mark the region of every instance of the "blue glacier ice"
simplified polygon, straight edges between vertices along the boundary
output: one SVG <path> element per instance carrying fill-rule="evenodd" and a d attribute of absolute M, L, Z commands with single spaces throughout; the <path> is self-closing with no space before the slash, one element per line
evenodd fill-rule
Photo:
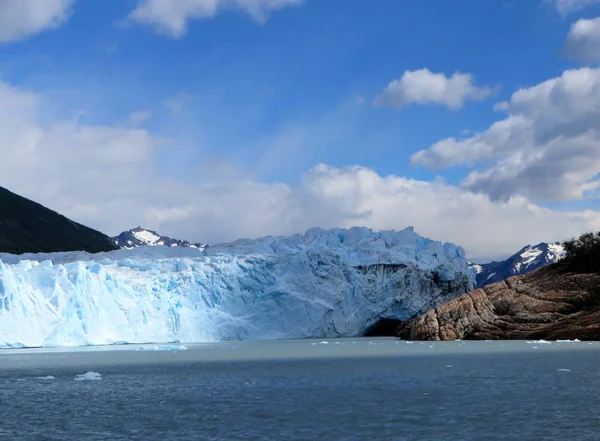
<path fill-rule="evenodd" d="M 181 343 L 218 341 L 239 339 L 329 338 L 361 335 L 381 318 L 407 319 L 473 288 L 476 281 L 460 247 L 423 238 L 412 230 L 374 232 L 367 228 L 335 229 L 326 230 L 314 228 L 301 235 L 243 240 L 199 250 L 190 248 L 146 247 L 95 254 L 77 252 L 18 255 L 0 254 L 0 348 L 99 345 L 123 343 Z"/>

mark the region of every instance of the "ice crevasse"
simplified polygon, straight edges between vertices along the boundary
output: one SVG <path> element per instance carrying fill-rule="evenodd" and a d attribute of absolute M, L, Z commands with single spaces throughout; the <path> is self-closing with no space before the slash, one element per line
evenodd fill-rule
<path fill-rule="evenodd" d="M 412 230 L 375 232 L 366 228 L 342 229 L 312 229 L 301 235 L 243 240 L 199 250 L 187 248 L 148 247 L 95 254 L 78 252 L 20 255 L 0 254 L 0 347 L 70 346 L 160 342 L 200 342 L 239 339 L 263 339 L 358 336 L 380 319 L 407 319 L 475 287 L 475 273 L 470 270 L 460 247 L 423 238 Z"/>

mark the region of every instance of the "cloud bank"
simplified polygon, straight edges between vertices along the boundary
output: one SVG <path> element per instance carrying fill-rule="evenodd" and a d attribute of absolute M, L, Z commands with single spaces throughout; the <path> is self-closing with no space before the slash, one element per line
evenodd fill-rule
<path fill-rule="evenodd" d="M 51 124 L 42 124 L 37 120 L 45 97 L 41 94 L 0 83 L 0 153 L 4 159 L 0 163 L 1 185 L 40 202 L 78 221 L 111 234 L 140 225 L 177 237 L 212 243 L 246 237 L 300 232 L 313 226 L 332 227 L 368 226 L 377 229 L 400 229 L 413 224 L 419 233 L 435 239 L 455 242 L 465 247 L 472 259 L 484 260 L 510 254 L 529 242 L 558 240 L 592 229 L 600 229 L 600 214 L 594 211 L 560 212 L 544 209 L 521 197 L 511 197 L 504 201 L 495 201 L 487 195 L 439 182 L 428 182 L 397 176 L 383 176 L 366 167 L 336 168 L 320 164 L 305 172 L 298 185 L 239 179 L 205 180 L 202 176 L 184 181 L 164 176 L 156 166 L 156 157 L 167 149 L 170 155 L 176 146 L 166 143 L 144 128 L 89 125 L 78 121 L 58 119 Z M 518 94 L 510 105 L 526 107 L 539 100 L 538 91 Z"/>
<path fill-rule="evenodd" d="M 583 68 L 565 71 L 561 76 L 543 82 L 535 86 L 517 90 L 501 108 L 506 109 L 507 115 L 482 132 L 463 139 L 449 138 L 439 141 L 427 149 L 415 153 L 411 159 L 413 164 L 438 169 L 456 166 L 466 166 L 475 169 L 463 180 L 462 187 L 466 190 L 484 193 L 495 201 L 506 201 L 517 195 L 536 201 L 565 201 L 597 196 L 600 180 L 600 69 Z"/>
<path fill-rule="evenodd" d="M 73 0 L 2 0 L 0 3 L 0 43 L 9 43 L 21 40 L 46 30 L 56 28 L 66 23 L 70 16 L 71 9 L 74 2 Z"/>
<path fill-rule="evenodd" d="M 135 8 L 129 15 L 129 20 L 136 23 L 150 26 L 158 33 L 167 35 L 173 38 L 181 38 L 186 32 L 190 21 L 211 18 L 224 11 L 231 10 L 241 12 L 248 15 L 259 24 L 265 23 L 272 12 L 291 6 L 301 5 L 305 0 L 140 0 Z"/>

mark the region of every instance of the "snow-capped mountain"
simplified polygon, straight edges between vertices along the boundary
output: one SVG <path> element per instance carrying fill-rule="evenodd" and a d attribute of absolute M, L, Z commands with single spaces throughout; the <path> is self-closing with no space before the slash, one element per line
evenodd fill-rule
<path fill-rule="evenodd" d="M 63 346 L 96 345 L 123 343 L 216 341 L 238 339 L 325 338 L 363 335 L 381 320 L 406 320 L 473 289 L 476 282 L 460 247 L 423 238 L 412 230 L 375 232 L 365 228 L 324 230 L 312 229 L 301 235 L 244 240 L 200 250 L 189 247 L 141 247 L 94 254 L 76 252 L 20 255 L 0 254 L 0 347 Z"/>
<path fill-rule="evenodd" d="M 208 246 L 200 243 L 190 243 L 189 241 L 176 239 L 166 236 L 161 235 L 155 231 L 150 230 L 140 227 L 138 227 L 133 229 L 123 232 L 117 236 L 112 238 L 113 240 L 119 248 L 129 249 L 141 246 L 156 246 L 179 247 L 187 247 L 196 248 L 203 250 Z"/>
<path fill-rule="evenodd" d="M 480 264 L 469 263 L 470 267 L 475 271 L 477 280 L 478 287 L 501 281 L 513 276 L 527 273 L 546 265 L 558 262 L 564 255 L 565 251 L 561 243 L 558 242 L 554 243 L 541 243 L 534 246 L 528 245 L 512 256 L 503 261 Z"/>

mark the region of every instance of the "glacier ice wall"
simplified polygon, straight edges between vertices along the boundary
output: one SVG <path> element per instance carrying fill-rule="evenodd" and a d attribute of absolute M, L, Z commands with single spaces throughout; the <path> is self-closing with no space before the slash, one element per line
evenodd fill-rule
<path fill-rule="evenodd" d="M 222 340 L 357 336 L 381 318 L 406 319 L 470 290 L 475 286 L 474 273 L 470 271 L 461 248 L 422 238 L 411 228 L 400 231 L 375 232 L 365 228 L 324 230 L 312 228 L 303 235 L 244 240 L 209 248 L 204 251 L 186 248 L 147 247 L 94 254 L 77 252 L 29 255 L 0 254 L 0 347 L 74 346 L 125 343 L 218 341 Z"/>

